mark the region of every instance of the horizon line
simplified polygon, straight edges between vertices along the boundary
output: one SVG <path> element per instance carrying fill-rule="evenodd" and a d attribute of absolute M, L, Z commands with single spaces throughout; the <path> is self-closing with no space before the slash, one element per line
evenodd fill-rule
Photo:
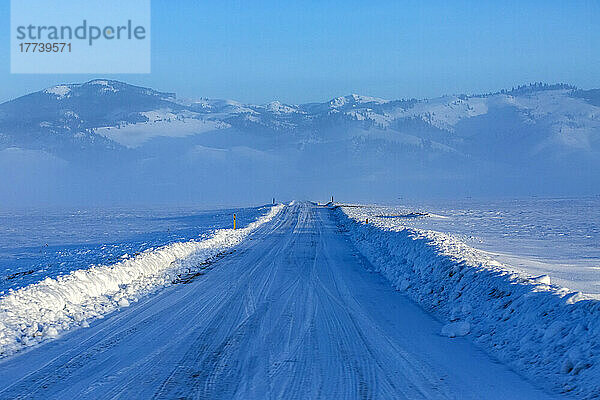
<path fill-rule="evenodd" d="M 186 100 L 212 100 L 233 101 L 243 105 L 267 105 L 276 102 L 285 105 L 295 105 L 322 104 L 330 102 L 337 99 L 355 96 L 367 97 L 386 102 L 401 101 L 421 101 L 454 96 L 457 97 L 463 96 L 472 97 L 490 96 L 509 93 L 525 89 L 556 90 L 562 89 L 579 90 L 595 90 L 600 88 L 600 87 L 586 88 L 582 88 L 572 84 L 564 82 L 547 83 L 542 81 L 531 82 L 507 88 L 494 91 L 475 93 L 447 93 L 432 97 L 403 97 L 390 99 L 372 95 L 368 95 L 356 93 L 351 93 L 340 96 L 335 96 L 323 101 L 314 101 L 298 103 L 283 102 L 277 99 L 272 100 L 264 103 L 242 102 L 232 98 L 205 97 L 201 96 L 197 97 L 178 97 L 176 92 L 157 90 L 150 86 L 142 86 L 115 79 L 103 78 L 95 78 L 82 82 L 58 83 L 41 89 L 25 93 L 16 97 L 0 102 L 0 105 L 10 102 L 29 95 L 39 93 L 58 86 L 80 86 L 97 81 L 115 82 L 133 87 L 152 90 L 164 94 L 173 95 L 175 99 Z"/>

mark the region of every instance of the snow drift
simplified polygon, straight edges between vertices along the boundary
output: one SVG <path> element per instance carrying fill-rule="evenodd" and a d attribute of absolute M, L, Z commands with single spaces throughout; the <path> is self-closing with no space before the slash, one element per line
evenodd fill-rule
<path fill-rule="evenodd" d="M 335 212 L 341 225 L 348 231 L 351 238 L 377 271 L 384 275 L 396 288 L 448 323 L 439 334 L 450 337 L 468 335 L 491 354 L 529 378 L 550 389 L 587 398 L 600 397 L 600 302 L 577 292 L 551 284 L 549 276 L 533 277 L 514 273 L 482 252 L 472 248 L 446 234 L 403 226 L 400 221 L 391 219 L 374 220 L 368 207 L 343 207 L 336 207 Z"/>
<path fill-rule="evenodd" d="M 150 249 L 132 258 L 110 265 L 100 265 L 85 269 L 77 270 L 54 279 L 48 278 L 40 282 L 15 290 L 0 298 L 0 357 L 10 355 L 23 348 L 57 336 L 63 331 L 79 326 L 88 327 L 88 321 L 102 316 L 120 308 L 129 306 L 130 302 L 136 301 L 142 296 L 153 292 L 199 270 L 202 264 L 226 250 L 238 244 L 256 228 L 269 221 L 282 209 L 284 205 L 276 205 L 266 214 L 242 229 L 218 229 L 209 239 L 198 241 L 194 240 L 170 244 L 156 249 Z"/>

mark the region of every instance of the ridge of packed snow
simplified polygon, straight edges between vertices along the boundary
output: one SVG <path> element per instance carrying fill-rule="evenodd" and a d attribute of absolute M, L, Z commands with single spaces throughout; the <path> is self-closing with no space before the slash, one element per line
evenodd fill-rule
<path fill-rule="evenodd" d="M 394 287 L 439 317 L 447 321 L 440 334 L 448 337 L 469 336 L 491 354 L 541 385 L 563 393 L 573 393 L 585 399 L 600 396 L 600 382 L 597 378 L 600 373 L 600 302 L 575 291 L 552 284 L 548 275 L 535 277 L 513 272 L 481 251 L 472 248 L 447 234 L 404 226 L 397 218 L 373 219 L 373 209 L 368 207 L 341 207 L 335 210 L 339 223 L 345 227 L 356 246 L 367 258 L 375 269 L 391 282 Z"/>
<path fill-rule="evenodd" d="M 0 357 L 10 355 L 24 348 L 58 336 L 63 332 L 73 328 L 89 326 L 90 321 L 137 301 L 141 297 L 171 284 L 178 278 L 192 275 L 199 270 L 198 266 L 239 243 L 258 227 L 274 218 L 284 206 L 280 204 L 271 207 L 269 212 L 242 229 L 220 229 L 207 239 L 199 241 L 194 240 L 175 243 L 146 251 L 136 256 L 111 265 L 100 265 L 74 271 L 55 279 L 47 278 L 42 281 L 8 293 L 0 298 Z"/>

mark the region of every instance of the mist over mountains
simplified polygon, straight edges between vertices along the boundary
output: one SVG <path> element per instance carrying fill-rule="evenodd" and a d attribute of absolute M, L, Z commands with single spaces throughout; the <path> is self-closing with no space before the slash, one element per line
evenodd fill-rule
<path fill-rule="evenodd" d="M 295 105 L 276 102 L 258 105 L 211 99 L 179 100 L 174 93 L 166 93 L 109 80 L 94 80 L 85 83 L 59 85 L 0 104 L 0 203 L 5 205 L 104 204 L 242 204 L 268 201 L 273 196 L 281 199 L 302 198 L 323 199 L 333 194 L 342 199 L 368 201 L 395 201 L 399 198 L 431 196 L 455 197 L 474 196 L 570 195 L 594 195 L 600 193 L 600 89 L 581 90 L 567 84 L 535 84 L 483 95 L 455 95 L 429 99 L 388 100 L 353 94 L 325 102 Z"/>

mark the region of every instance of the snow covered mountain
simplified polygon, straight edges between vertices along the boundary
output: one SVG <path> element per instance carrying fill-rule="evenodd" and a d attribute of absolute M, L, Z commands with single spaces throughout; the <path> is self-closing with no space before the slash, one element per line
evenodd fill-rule
<path fill-rule="evenodd" d="M 400 177 L 419 183 L 426 177 L 437 187 L 451 186 L 474 179 L 480 182 L 498 181 L 498 176 L 518 182 L 520 189 L 531 185 L 532 177 L 540 177 L 542 187 L 555 186 L 556 177 L 589 193 L 594 187 L 588 179 L 600 165 L 600 90 L 581 90 L 565 84 L 536 84 L 484 95 L 455 95 L 429 99 L 387 100 L 354 94 L 319 103 L 292 105 L 275 101 L 264 105 L 244 104 L 228 100 L 203 99 L 190 101 L 178 100 L 175 95 L 110 80 L 94 80 L 81 84 L 59 85 L 0 104 L 0 160 L 27 154 L 27 160 L 43 158 L 88 165 L 93 160 L 111 160 L 147 176 L 163 172 L 166 164 L 186 171 L 200 167 L 210 175 L 227 173 L 230 179 L 237 179 L 236 171 L 253 172 L 246 179 L 275 182 L 278 178 L 314 182 L 327 169 L 333 181 L 362 182 L 367 185 L 385 181 L 397 182 Z"/>
<path fill-rule="evenodd" d="M 469 96 L 460 95 L 421 100 L 387 100 L 354 94 L 321 103 L 290 105 L 276 101 L 263 105 L 242 104 L 234 101 L 204 99 L 196 101 L 178 101 L 173 93 L 164 93 L 115 81 L 93 80 L 87 83 L 59 85 L 0 104 L 0 127 L 3 148 L 12 146 L 56 151 L 62 147 L 100 147 L 116 149 L 120 146 L 136 148 L 157 137 L 177 138 L 230 128 L 264 134 L 283 133 L 289 140 L 304 143 L 326 142 L 334 138 L 367 138 L 431 150 L 464 152 L 474 155 L 486 145 L 502 141 L 525 145 L 522 149 L 533 156 L 549 150 L 568 152 L 598 152 L 600 140 L 600 90 L 578 90 L 572 86 L 536 84 L 494 94 Z"/>

